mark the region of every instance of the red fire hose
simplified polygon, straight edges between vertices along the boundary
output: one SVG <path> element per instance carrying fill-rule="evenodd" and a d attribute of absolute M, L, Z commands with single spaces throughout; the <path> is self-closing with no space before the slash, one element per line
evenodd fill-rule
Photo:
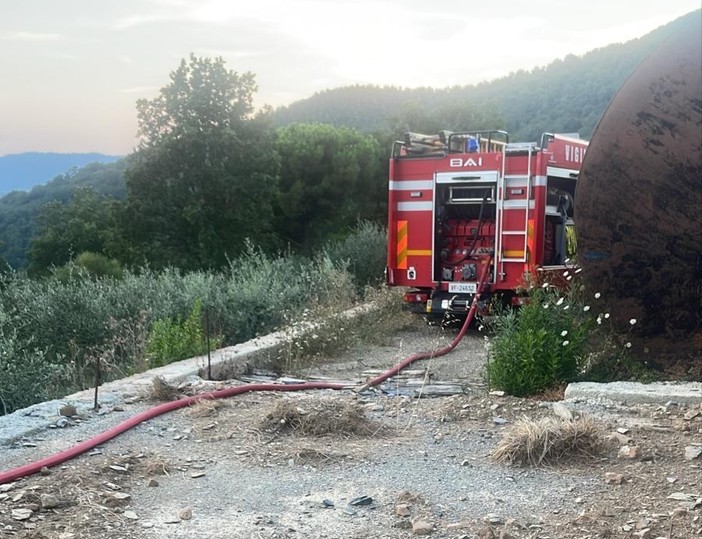
<path fill-rule="evenodd" d="M 58 465 L 102 444 L 112 439 L 143 422 L 168 412 L 191 405 L 203 400 L 226 398 L 253 391 L 297 391 L 315 389 L 330 389 L 334 390 L 349 389 L 346 385 L 338 383 L 311 382 L 295 384 L 252 384 L 213 391 L 161 404 L 144 411 L 90 439 L 84 441 L 68 449 L 37 461 L 0 473 L 0 485 L 37 473 L 42 469 Z M 486 261 L 478 283 L 478 289 L 474 297 L 464 323 L 456 337 L 445 347 L 435 351 L 419 353 L 408 357 L 390 369 L 370 380 L 357 391 L 378 385 L 395 375 L 415 361 L 445 355 L 454 349 L 463 337 L 475 313 L 480 295 L 483 289 L 489 265 Z"/>

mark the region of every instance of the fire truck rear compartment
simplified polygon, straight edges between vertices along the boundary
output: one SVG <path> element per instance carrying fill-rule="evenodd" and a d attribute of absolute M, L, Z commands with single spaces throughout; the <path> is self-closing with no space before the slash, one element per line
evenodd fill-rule
<path fill-rule="evenodd" d="M 495 222 L 496 210 L 496 182 L 461 182 L 449 184 L 436 184 L 436 211 L 435 242 L 433 268 L 435 281 L 448 283 L 448 290 L 436 289 L 429 307 L 433 313 L 455 312 L 464 313 L 468 311 L 475 292 L 480 271 L 480 260 L 494 255 L 496 234 Z M 493 280 L 491 271 L 489 281 Z"/>
<path fill-rule="evenodd" d="M 434 281 L 465 281 L 476 282 L 478 274 L 478 256 L 492 255 L 495 248 L 495 184 L 485 182 L 477 184 L 467 182 L 455 184 L 438 184 L 436 188 L 436 226 L 434 272 Z"/>

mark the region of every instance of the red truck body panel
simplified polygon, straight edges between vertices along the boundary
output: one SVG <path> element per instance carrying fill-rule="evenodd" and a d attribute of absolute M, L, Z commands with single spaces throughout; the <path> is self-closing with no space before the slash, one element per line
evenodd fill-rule
<path fill-rule="evenodd" d="M 572 223 L 572 207 L 578 173 L 588 142 L 569 136 L 544 134 L 541 143 L 513 143 L 497 140 L 494 131 L 468 134 L 451 134 L 442 138 L 414 135 L 417 144 L 408 136 L 408 141 L 396 143 L 389 167 L 388 257 L 387 264 L 388 283 L 393 286 L 409 287 L 408 300 L 425 312 L 463 311 L 475 292 L 480 264 L 491 263 L 487 295 L 501 293 L 512 298 L 542 271 L 566 267 L 566 227 Z"/>

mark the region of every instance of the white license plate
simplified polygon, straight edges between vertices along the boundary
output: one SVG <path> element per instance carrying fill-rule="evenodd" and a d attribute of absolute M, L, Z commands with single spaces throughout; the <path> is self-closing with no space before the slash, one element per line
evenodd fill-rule
<path fill-rule="evenodd" d="M 449 293 L 470 293 L 474 294 L 477 290 L 477 283 L 449 283 L 449 290 L 448 288 Z"/>

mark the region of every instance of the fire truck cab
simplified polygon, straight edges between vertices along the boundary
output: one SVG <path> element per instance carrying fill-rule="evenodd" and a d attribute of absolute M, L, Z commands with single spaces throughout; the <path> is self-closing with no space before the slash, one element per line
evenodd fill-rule
<path fill-rule="evenodd" d="M 568 228 L 572 227 L 575 189 L 578 175 L 588 144 L 576 135 L 544 134 L 540 142 L 514 143 L 503 130 L 456 132 L 445 131 L 435 135 L 406 134 L 403 140 L 394 142 L 389 167 L 389 196 L 387 281 L 389 285 L 409 288 L 404 295 L 405 303 L 415 311 L 441 316 L 447 313 L 465 314 L 480 287 L 479 278 L 486 268 L 480 307 L 484 313 L 494 295 L 513 305 L 524 300 L 520 293 L 529 284 L 543 279 L 545 273 L 562 276 L 568 264 Z"/>

